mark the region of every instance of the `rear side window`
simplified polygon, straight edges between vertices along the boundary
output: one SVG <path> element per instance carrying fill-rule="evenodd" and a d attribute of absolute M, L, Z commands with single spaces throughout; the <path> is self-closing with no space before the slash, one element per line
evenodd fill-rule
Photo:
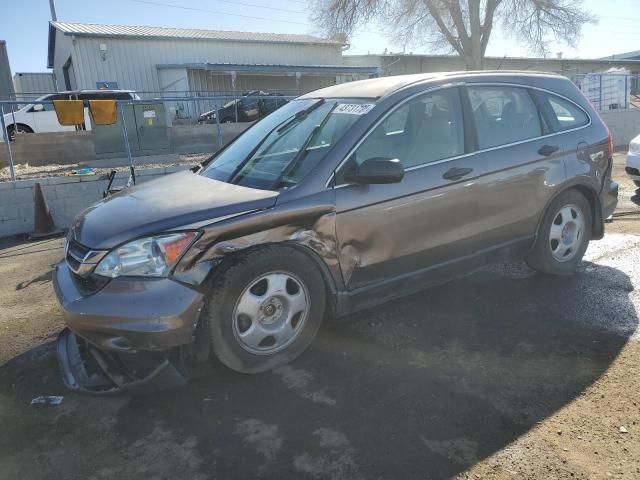
<path fill-rule="evenodd" d="M 543 101 L 547 102 L 548 106 L 550 107 L 549 112 L 553 116 L 552 120 L 557 120 L 556 129 L 558 131 L 562 131 L 587 125 L 589 122 L 589 118 L 585 112 L 576 105 L 569 101 L 554 95 L 543 94 Z"/>
<path fill-rule="evenodd" d="M 477 132 L 479 148 L 484 149 L 512 143 L 538 137 L 542 134 L 540 115 L 531 97 L 526 89 L 515 87 L 488 86 L 486 87 L 469 87 L 468 90 Z"/>

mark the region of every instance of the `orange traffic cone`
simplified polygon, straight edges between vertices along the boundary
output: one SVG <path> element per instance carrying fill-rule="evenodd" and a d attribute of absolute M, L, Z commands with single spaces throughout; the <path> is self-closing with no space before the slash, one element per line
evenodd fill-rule
<path fill-rule="evenodd" d="M 47 203 L 42 190 L 40 183 L 35 183 L 34 188 L 35 203 L 34 224 L 34 231 L 28 235 L 30 239 L 40 239 L 59 235 L 63 233 L 63 230 L 56 228 Z"/>

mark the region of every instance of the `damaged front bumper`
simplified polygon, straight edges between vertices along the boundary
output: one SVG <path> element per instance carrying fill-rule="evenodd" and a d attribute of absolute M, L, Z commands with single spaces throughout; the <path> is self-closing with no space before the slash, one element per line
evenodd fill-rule
<path fill-rule="evenodd" d="M 154 352 L 122 353 L 100 350 L 68 329 L 64 329 L 60 334 L 57 343 L 57 355 L 64 382 L 69 389 L 86 393 L 107 395 L 125 392 L 132 394 L 144 394 L 166 389 L 179 387 L 187 383 L 189 377 L 187 369 L 178 349 L 171 352 Z"/>
<path fill-rule="evenodd" d="M 96 394 L 110 394 L 122 392 L 141 394 L 185 385 L 189 377 L 184 357 L 194 354 L 194 348 L 201 344 L 203 335 L 195 335 L 202 324 L 199 319 L 203 303 L 203 294 L 169 278 L 154 279 L 124 278 L 111 280 L 96 291 L 88 294 L 82 291 L 67 264 L 63 261 L 56 265 L 53 278 L 54 289 L 65 316 L 67 327 L 58 337 L 57 354 L 65 385 L 72 390 Z M 208 351 L 199 346 L 200 356 L 208 356 Z"/>
<path fill-rule="evenodd" d="M 69 328 L 102 350 L 125 353 L 138 351 L 142 352 L 151 351 L 161 352 L 192 343 L 203 304 L 203 293 L 170 278 L 150 278 L 124 277 L 111 280 L 95 292 L 87 294 L 77 285 L 78 281 L 64 260 L 56 265 L 53 277 L 53 284 L 56 295 L 65 315 L 65 322 Z"/>

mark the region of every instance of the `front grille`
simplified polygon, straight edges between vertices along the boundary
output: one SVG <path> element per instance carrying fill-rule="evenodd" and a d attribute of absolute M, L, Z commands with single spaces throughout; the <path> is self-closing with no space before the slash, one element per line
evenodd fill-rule
<path fill-rule="evenodd" d="M 66 251 L 66 259 L 67 263 L 71 269 L 75 273 L 79 273 L 82 267 L 82 263 L 90 250 L 73 239 L 69 239 L 67 244 Z"/>
<path fill-rule="evenodd" d="M 108 252 L 104 250 L 92 250 L 72 239 L 69 239 L 67 243 L 65 257 L 67 263 L 70 269 L 76 274 L 81 277 L 86 277 L 91 274 L 98 263 Z"/>
<path fill-rule="evenodd" d="M 67 253 L 66 260 L 66 261 L 68 265 L 74 273 L 78 271 L 80 271 L 79 270 L 81 266 L 81 262 L 80 262 L 74 258 L 74 257 Z"/>
<path fill-rule="evenodd" d="M 67 247 L 67 253 L 78 259 L 82 260 L 90 251 L 90 249 L 72 239 L 69 239 Z"/>

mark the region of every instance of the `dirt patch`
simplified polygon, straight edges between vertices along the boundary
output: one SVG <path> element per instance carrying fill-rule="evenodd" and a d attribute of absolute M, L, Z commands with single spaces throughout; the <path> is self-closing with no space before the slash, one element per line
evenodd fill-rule
<path fill-rule="evenodd" d="M 640 308 L 640 221 L 615 219 L 603 241 L 593 242 L 577 275 L 558 279 L 535 274 L 523 264 L 496 265 L 474 275 L 339 321 L 325 323 L 309 351 L 291 364 L 270 373 L 251 376 L 237 374 L 214 362 L 202 365 L 185 388 L 141 398 L 96 398 L 67 392 L 61 383 L 52 342 L 64 322 L 51 286 L 51 268 L 63 255 L 61 239 L 30 243 L 3 240 L 0 249 L 0 478 L 131 479 L 271 478 L 348 479 L 572 479 L 640 478 L 640 338 L 637 313 Z M 634 191 L 618 166 L 614 172 L 622 187 L 621 211 L 634 211 Z M 30 406 L 33 396 L 64 394 L 62 406 Z"/>

